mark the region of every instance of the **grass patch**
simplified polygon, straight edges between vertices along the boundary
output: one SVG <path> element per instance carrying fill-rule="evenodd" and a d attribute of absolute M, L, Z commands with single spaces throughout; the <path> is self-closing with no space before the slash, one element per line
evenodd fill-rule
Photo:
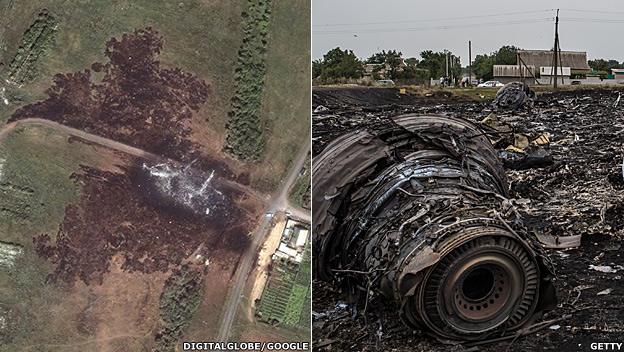
<path fill-rule="evenodd" d="M 289 201 L 293 204 L 301 208 L 310 209 L 311 205 L 311 196 L 310 161 L 311 156 L 308 154 L 306 161 L 304 164 L 299 176 L 290 191 L 289 196 Z"/>
<path fill-rule="evenodd" d="M 4 68 L 0 67 L 0 87 L 5 85 L 9 63 L 17 52 L 23 37 L 36 16 L 42 9 L 46 9 L 58 22 L 55 38 L 44 55 L 38 59 L 36 77 L 11 94 L 19 98 L 15 100 L 9 97 L 10 105 L 0 104 L 0 123 L 4 122 L 15 109 L 41 99 L 43 93 L 50 85 L 55 74 L 82 71 L 94 62 L 105 60 L 103 47 L 110 38 L 131 32 L 138 28 L 153 27 L 164 37 L 164 48 L 159 58 L 165 65 L 176 66 L 197 74 L 211 85 L 214 93 L 197 116 L 197 123 L 209 125 L 222 134 L 225 130 L 225 124 L 230 98 L 233 94 L 233 65 L 242 35 L 240 16 L 244 0 L 216 1 L 187 0 L 180 2 L 142 0 L 130 1 L 123 0 L 111 2 L 103 1 L 77 3 L 69 0 L 26 0 L 0 6 L 0 14 L 12 21 L 0 21 L 0 61 L 5 63 Z M 8 83 L 5 89 L 15 89 Z"/>
<path fill-rule="evenodd" d="M 234 75 L 236 90 L 235 96 L 231 99 L 231 108 L 227 125 L 228 132 L 225 150 L 239 159 L 249 161 L 258 161 L 263 153 L 265 143 L 264 134 L 264 124 L 261 118 L 261 111 L 262 95 L 266 70 L 265 62 L 268 31 L 271 15 L 271 0 L 247 0 L 248 6 L 242 16 L 244 38 L 238 53 L 238 58 Z"/>
<path fill-rule="evenodd" d="M 0 240 L 28 246 L 32 246 L 32 237 L 41 233 L 56 233 L 57 228 L 63 218 L 66 205 L 77 199 L 79 188 L 70 178 L 71 174 L 78 169 L 80 163 L 87 164 L 91 161 L 98 160 L 99 156 L 90 148 L 77 148 L 69 143 L 66 136 L 50 129 L 38 127 L 17 127 L 0 143 L 0 164 L 2 164 L 0 174 Z"/>
<path fill-rule="evenodd" d="M 251 173 L 251 182 L 259 189 L 274 190 L 287 173 L 301 147 L 310 139 L 310 99 L 311 95 L 310 76 L 310 1 L 302 0 L 273 0 L 273 12 L 269 35 L 269 42 L 266 63 L 267 68 L 262 105 L 262 117 L 266 125 L 265 136 L 266 141 L 265 150 L 260 162 L 254 168 Z"/>

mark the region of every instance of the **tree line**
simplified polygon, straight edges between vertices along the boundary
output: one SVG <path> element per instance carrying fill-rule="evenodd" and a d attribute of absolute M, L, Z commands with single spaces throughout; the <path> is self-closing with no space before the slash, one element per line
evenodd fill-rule
<path fill-rule="evenodd" d="M 312 67 L 313 78 L 323 81 L 329 81 L 339 79 L 362 79 L 365 75 L 365 64 L 374 65 L 371 75 L 373 79 L 383 78 L 402 81 L 427 81 L 431 78 L 437 78 L 446 76 L 446 61 L 448 56 L 449 76 L 461 78 L 461 70 L 460 57 L 451 53 L 437 52 L 430 50 L 423 51 L 418 59 L 414 57 L 404 58 L 400 51 L 392 50 L 378 52 L 365 59 L 358 58 L 352 50 L 344 50 L 338 47 L 326 53 L 322 59 L 314 60 Z"/>
<path fill-rule="evenodd" d="M 461 78 L 462 68 L 460 64 L 460 57 L 450 52 L 435 52 L 431 50 L 421 51 L 420 58 L 410 57 L 405 59 L 400 51 L 392 50 L 378 52 L 366 59 L 359 59 L 352 50 L 343 50 L 338 46 L 326 53 L 323 58 L 313 61 L 313 78 L 322 81 L 330 81 L 340 79 L 361 79 L 365 74 L 364 64 L 381 64 L 372 73 L 372 79 L 379 79 L 375 71 L 384 71 L 384 78 L 395 80 L 413 80 L 425 82 L 432 78 L 436 79 L 446 76 L 446 66 L 447 54 L 450 58 L 449 69 L 449 76 Z M 487 81 L 493 79 L 493 65 L 515 65 L 517 61 L 517 53 L 520 48 L 510 45 L 506 45 L 488 54 L 480 54 L 475 57 L 472 63 L 472 71 L 476 78 Z M 588 61 L 589 67 L 602 76 L 608 75 L 613 68 L 624 68 L 624 60 L 621 64 L 618 60 L 593 59 Z"/>

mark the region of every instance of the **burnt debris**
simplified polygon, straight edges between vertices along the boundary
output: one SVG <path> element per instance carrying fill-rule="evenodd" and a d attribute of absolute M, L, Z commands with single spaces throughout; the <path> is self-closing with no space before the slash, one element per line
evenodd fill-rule
<path fill-rule="evenodd" d="M 553 307 L 556 300 L 549 260 L 538 245 L 535 236 L 524 228 L 523 221 L 507 193 L 508 187 L 504 170 L 490 141 L 476 125 L 462 118 L 411 114 L 380 120 L 361 129 L 348 132 L 333 140 L 314 160 L 313 170 L 314 266 L 317 279 L 333 282 L 349 292 L 366 308 L 366 302 L 381 297 L 390 303 L 397 315 L 411 329 L 425 329 L 442 339 L 459 341 L 474 340 L 503 335 L 521 327 L 538 312 Z"/>
<path fill-rule="evenodd" d="M 497 93 L 493 102 L 493 107 L 499 109 L 506 109 L 517 110 L 522 108 L 526 108 L 530 109 L 533 105 L 533 102 L 536 97 L 535 93 L 531 90 L 527 84 L 523 82 L 511 82 L 500 88 Z"/>

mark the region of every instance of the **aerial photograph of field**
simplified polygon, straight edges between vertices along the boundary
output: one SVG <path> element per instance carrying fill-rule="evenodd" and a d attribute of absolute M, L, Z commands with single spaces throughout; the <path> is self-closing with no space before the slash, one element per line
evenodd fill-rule
<path fill-rule="evenodd" d="M 183 341 L 310 341 L 310 235 L 310 1 L 244 0 L 124 1 L 0 0 L 0 351 L 179 351 Z"/>

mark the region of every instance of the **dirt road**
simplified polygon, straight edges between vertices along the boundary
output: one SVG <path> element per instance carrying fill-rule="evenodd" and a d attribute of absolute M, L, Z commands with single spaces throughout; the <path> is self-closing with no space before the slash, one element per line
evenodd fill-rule
<path fill-rule="evenodd" d="M 153 161 L 166 162 L 179 165 L 179 161 L 174 160 L 150 153 L 141 149 L 103 137 L 96 135 L 74 128 L 49 120 L 37 118 L 28 118 L 6 124 L 0 128 L 0 142 L 5 138 L 16 128 L 22 126 L 39 126 L 51 128 L 110 149 L 116 150 L 134 156 Z M 221 178 L 215 178 L 215 182 L 220 186 L 245 193 L 251 196 L 262 203 L 266 203 L 269 197 L 245 186 L 233 181 Z"/>
<path fill-rule="evenodd" d="M 255 262 L 256 254 L 265 240 L 265 237 L 271 227 L 272 217 L 266 214 L 274 214 L 279 211 L 289 212 L 296 217 L 308 222 L 312 220 L 309 212 L 301 209 L 294 208 L 288 204 L 288 192 L 296 180 L 299 173 L 306 160 L 311 147 L 310 141 L 308 141 L 298 154 L 286 178 L 282 181 L 279 191 L 274 195 L 265 211 L 265 215 L 256 229 L 253 234 L 252 244 L 248 249 L 241 259 L 238 269 L 234 277 L 233 285 L 228 294 L 217 341 L 225 342 L 229 339 L 230 331 L 238 310 L 245 285 Z"/>

